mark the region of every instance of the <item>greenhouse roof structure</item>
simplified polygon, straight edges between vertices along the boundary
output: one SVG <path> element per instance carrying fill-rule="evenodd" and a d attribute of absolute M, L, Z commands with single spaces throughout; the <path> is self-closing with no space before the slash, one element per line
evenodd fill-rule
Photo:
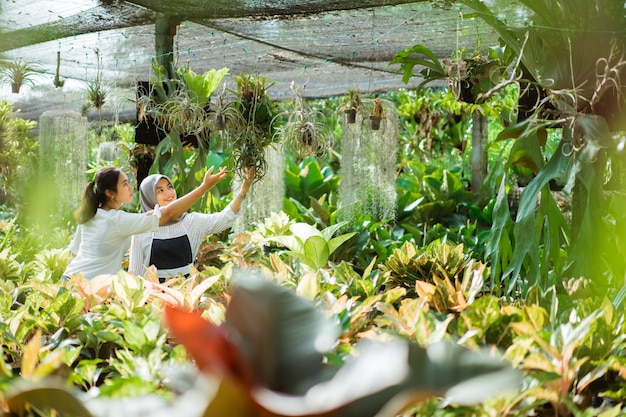
<path fill-rule="evenodd" d="M 441 57 L 450 57 L 456 50 L 475 51 L 497 44 L 497 36 L 481 20 L 468 17 L 460 6 L 438 7 L 429 1 L 375 0 L 231 0 L 227 1 L 199 0 L 164 1 L 160 0 L 12 0 L 1 2 L 0 17 L 3 29 L 0 56 L 4 60 L 36 63 L 43 71 L 33 86 L 27 86 L 18 94 L 12 94 L 7 86 L 2 87 L 0 98 L 8 99 L 19 109 L 22 117 L 36 119 L 46 110 L 57 109 L 79 110 L 84 102 L 84 92 L 88 82 L 100 76 L 111 93 L 101 117 L 123 121 L 134 116 L 133 87 L 139 81 L 149 81 L 153 61 L 158 58 L 156 43 L 157 21 L 166 17 L 172 23 L 169 27 L 173 47 L 170 55 L 180 65 L 187 65 L 197 73 L 227 67 L 230 76 L 242 73 L 258 73 L 275 83 L 268 92 L 275 99 L 290 98 L 292 85 L 301 86 L 300 92 L 306 97 L 324 97 L 342 95 L 349 89 L 357 89 L 363 93 L 374 93 L 416 86 L 419 81 L 416 77 L 407 85 L 389 62 L 397 51 L 422 43 Z M 54 87 L 55 77 L 65 81 L 63 87 Z M 228 76 L 225 87 L 233 83 Z"/>

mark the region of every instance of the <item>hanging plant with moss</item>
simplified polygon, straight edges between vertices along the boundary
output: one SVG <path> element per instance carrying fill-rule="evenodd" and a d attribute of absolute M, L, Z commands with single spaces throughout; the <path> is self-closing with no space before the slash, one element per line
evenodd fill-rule
<path fill-rule="evenodd" d="M 344 120 L 341 143 L 342 147 L 341 174 L 342 180 L 339 185 L 340 219 L 352 222 L 362 216 L 368 216 L 378 221 L 387 221 L 395 218 L 396 198 L 396 190 L 395 186 L 396 176 L 397 140 L 399 129 L 398 117 L 394 104 L 387 100 L 379 99 L 363 99 L 361 106 L 361 113 L 381 117 L 382 125 L 377 130 L 370 126 L 370 122 L 360 118 L 361 123 L 351 124 Z"/>
<path fill-rule="evenodd" d="M 273 144 L 276 139 L 274 122 L 278 113 L 276 104 L 270 100 L 267 91 L 275 83 L 270 81 L 265 76 L 241 73 L 233 78 L 237 85 L 237 89 L 233 91 L 236 98 L 234 105 L 241 115 L 244 124 L 232 127 L 231 136 L 232 152 L 235 172 L 242 177 L 247 169 L 252 168 L 257 174 L 257 179 L 262 178 L 267 171 L 267 162 L 265 158 L 265 148 Z"/>

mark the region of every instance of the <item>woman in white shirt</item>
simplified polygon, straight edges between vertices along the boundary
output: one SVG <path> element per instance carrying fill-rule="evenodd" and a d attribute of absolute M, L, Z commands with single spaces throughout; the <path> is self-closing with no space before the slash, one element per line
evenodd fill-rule
<path fill-rule="evenodd" d="M 212 175 L 213 167 L 208 170 L 201 185 L 166 208 L 155 207 L 148 213 L 131 213 L 120 210 L 122 205 L 132 201 L 133 189 L 126 174 L 117 167 L 106 167 L 99 170 L 92 181 L 87 184 L 84 189 L 81 204 L 74 214 L 77 220 L 78 228 L 69 248 L 76 255 L 67 267 L 63 275 L 68 278 L 73 274 L 81 274 L 88 280 L 102 274 L 115 274 L 122 269 L 122 260 L 130 245 L 132 235 L 158 229 L 159 225 L 166 224 L 177 218 L 188 209 L 211 188 L 226 176 L 225 168 Z"/>
<path fill-rule="evenodd" d="M 233 200 L 225 209 L 218 213 L 207 214 L 195 212 L 185 213 L 161 226 L 156 230 L 133 236 L 131 246 L 129 270 L 138 275 L 144 275 L 148 266 L 154 265 L 157 269 L 160 283 L 179 274 L 187 276 L 199 250 L 201 244 L 207 235 L 221 232 L 230 227 L 238 216 L 242 202 L 254 178 L 253 172 L 249 172 L 243 180 L 241 187 Z M 177 201 L 176 191 L 171 181 L 166 175 L 154 174 L 145 178 L 140 185 L 140 199 L 142 210 L 147 213 L 156 206 L 167 207 Z"/>

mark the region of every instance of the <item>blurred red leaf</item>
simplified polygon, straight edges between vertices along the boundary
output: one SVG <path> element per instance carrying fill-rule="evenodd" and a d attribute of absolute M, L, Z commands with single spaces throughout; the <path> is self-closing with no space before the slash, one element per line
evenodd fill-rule
<path fill-rule="evenodd" d="M 165 322 L 170 329 L 175 342 L 182 344 L 194 360 L 200 371 L 217 375 L 222 377 L 227 376 L 239 382 L 249 389 L 252 385 L 254 378 L 249 366 L 243 360 L 238 349 L 229 339 L 226 331 L 223 327 L 213 324 L 206 320 L 197 312 L 189 312 L 166 304 L 165 311 Z"/>

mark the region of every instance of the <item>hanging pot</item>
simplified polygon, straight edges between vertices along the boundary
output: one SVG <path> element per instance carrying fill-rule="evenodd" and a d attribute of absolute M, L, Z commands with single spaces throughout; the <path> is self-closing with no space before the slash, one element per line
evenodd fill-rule
<path fill-rule="evenodd" d="M 370 126 L 372 130 L 379 130 L 382 118 L 383 117 L 375 116 L 370 116 Z"/>
<path fill-rule="evenodd" d="M 346 118 L 346 122 L 349 124 L 354 124 L 356 121 L 356 109 L 352 108 L 350 109 L 344 110 L 344 113 Z"/>
<path fill-rule="evenodd" d="M 220 114 L 221 115 L 217 115 L 215 119 L 215 128 L 219 131 L 221 131 L 225 129 L 225 124 L 226 124 L 224 115 Z"/>
<path fill-rule="evenodd" d="M 15 82 L 11 84 L 12 89 L 12 93 L 15 94 L 19 94 L 21 85 L 22 84 L 16 83 Z"/>

